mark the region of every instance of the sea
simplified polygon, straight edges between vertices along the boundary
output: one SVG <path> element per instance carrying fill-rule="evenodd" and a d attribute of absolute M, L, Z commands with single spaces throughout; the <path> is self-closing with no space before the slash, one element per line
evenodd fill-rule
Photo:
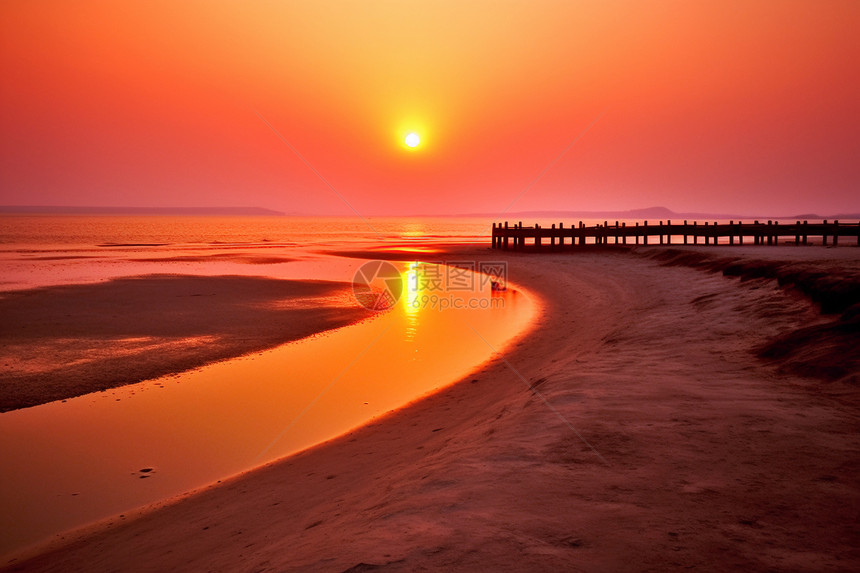
<path fill-rule="evenodd" d="M 0 215 L 0 245 L 29 247 L 34 249 L 114 246 L 123 245 L 169 246 L 174 247 L 207 245 L 211 246 L 244 244 L 323 248 L 335 246 L 395 243 L 415 241 L 475 241 L 489 238 L 493 221 L 483 218 L 394 218 L 254 216 L 182 216 L 160 215 L 138 216 L 108 215 Z"/>
<path fill-rule="evenodd" d="M 86 283 L 123 276 L 167 272 L 214 274 L 260 274 L 260 269 L 227 262 L 245 255 L 244 263 L 254 257 L 259 264 L 272 263 L 265 273 L 282 278 L 324 278 L 336 280 L 341 274 L 307 262 L 317 255 L 341 251 L 386 248 L 431 252 L 435 243 L 490 242 L 491 220 L 472 218 L 365 218 L 237 216 L 0 215 L 0 290 L 15 290 L 49 285 Z M 283 269 L 275 269 L 277 261 L 302 261 Z"/>

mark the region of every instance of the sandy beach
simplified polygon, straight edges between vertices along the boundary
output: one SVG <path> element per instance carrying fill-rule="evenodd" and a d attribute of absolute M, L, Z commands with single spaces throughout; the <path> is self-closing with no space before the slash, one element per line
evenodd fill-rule
<path fill-rule="evenodd" d="M 350 323 L 367 316 L 371 313 L 353 304 L 350 285 L 338 282 L 283 280 L 243 276 L 204 277 L 181 275 L 155 275 L 117 279 L 89 284 L 61 285 L 0 293 L 0 362 L 4 367 L 0 376 L 0 412 L 36 405 L 137 382 L 258 351 Z"/>
<path fill-rule="evenodd" d="M 509 349 L 450 387 L 339 438 L 219 484 L 77 534 L 30 559 L 7 564 L 10 571 L 439 571 L 657 571 L 691 569 L 710 571 L 853 571 L 860 567 L 857 526 L 860 508 L 856 351 L 856 307 L 826 316 L 803 290 L 781 287 L 777 276 L 723 276 L 726 261 L 709 266 L 644 250 L 632 253 L 610 250 L 555 254 L 499 253 L 482 248 L 456 250 L 456 256 L 479 260 L 508 260 L 510 280 L 542 298 L 540 320 Z M 730 256 L 757 260 L 777 257 L 794 268 L 815 266 L 850 277 L 859 265 L 855 249 L 733 249 Z M 799 337 L 783 356 L 773 352 L 774 341 Z M 819 374 L 814 364 L 843 363 L 843 370 Z M 687 249 L 722 256 L 726 250 Z"/>

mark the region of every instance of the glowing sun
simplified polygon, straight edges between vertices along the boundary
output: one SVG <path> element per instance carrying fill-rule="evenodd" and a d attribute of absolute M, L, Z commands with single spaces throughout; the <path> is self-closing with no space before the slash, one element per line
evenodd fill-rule
<path fill-rule="evenodd" d="M 408 147 L 413 148 L 419 145 L 420 141 L 419 136 L 415 133 L 409 133 L 405 138 L 405 143 Z"/>

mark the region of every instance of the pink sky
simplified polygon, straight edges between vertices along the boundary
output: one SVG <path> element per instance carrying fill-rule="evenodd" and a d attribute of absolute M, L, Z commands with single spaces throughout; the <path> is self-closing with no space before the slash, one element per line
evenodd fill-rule
<path fill-rule="evenodd" d="M 860 73 L 860 1 L 778 1 L 378 2 L 26 1 L 2 3 L 0 205 L 259 206 L 300 214 L 352 214 L 351 210 L 258 118 L 257 111 L 362 215 L 496 213 L 506 208 L 552 163 L 552 167 L 512 205 L 512 210 L 611 210 L 663 205 L 675 210 L 777 215 L 860 212 Z M 411 151 L 401 142 L 408 131 L 418 132 L 423 143 Z"/>

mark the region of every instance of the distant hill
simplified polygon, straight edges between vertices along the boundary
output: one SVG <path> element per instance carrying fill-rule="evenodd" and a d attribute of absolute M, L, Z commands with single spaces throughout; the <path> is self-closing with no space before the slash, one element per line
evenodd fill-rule
<path fill-rule="evenodd" d="M 281 216 L 285 213 L 259 207 L 107 207 L 85 206 L 0 206 L 0 213 L 11 214 L 64 214 L 87 215 L 194 215 L 227 216 L 233 215 L 248 216 Z"/>
<path fill-rule="evenodd" d="M 795 218 L 801 220 L 823 219 L 834 220 L 853 220 L 860 219 L 860 213 L 840 213 L 842 214 L 830 215 L 826 215 L 824 216 L 816 214 L 800 214 L 790 218 Z"/>

